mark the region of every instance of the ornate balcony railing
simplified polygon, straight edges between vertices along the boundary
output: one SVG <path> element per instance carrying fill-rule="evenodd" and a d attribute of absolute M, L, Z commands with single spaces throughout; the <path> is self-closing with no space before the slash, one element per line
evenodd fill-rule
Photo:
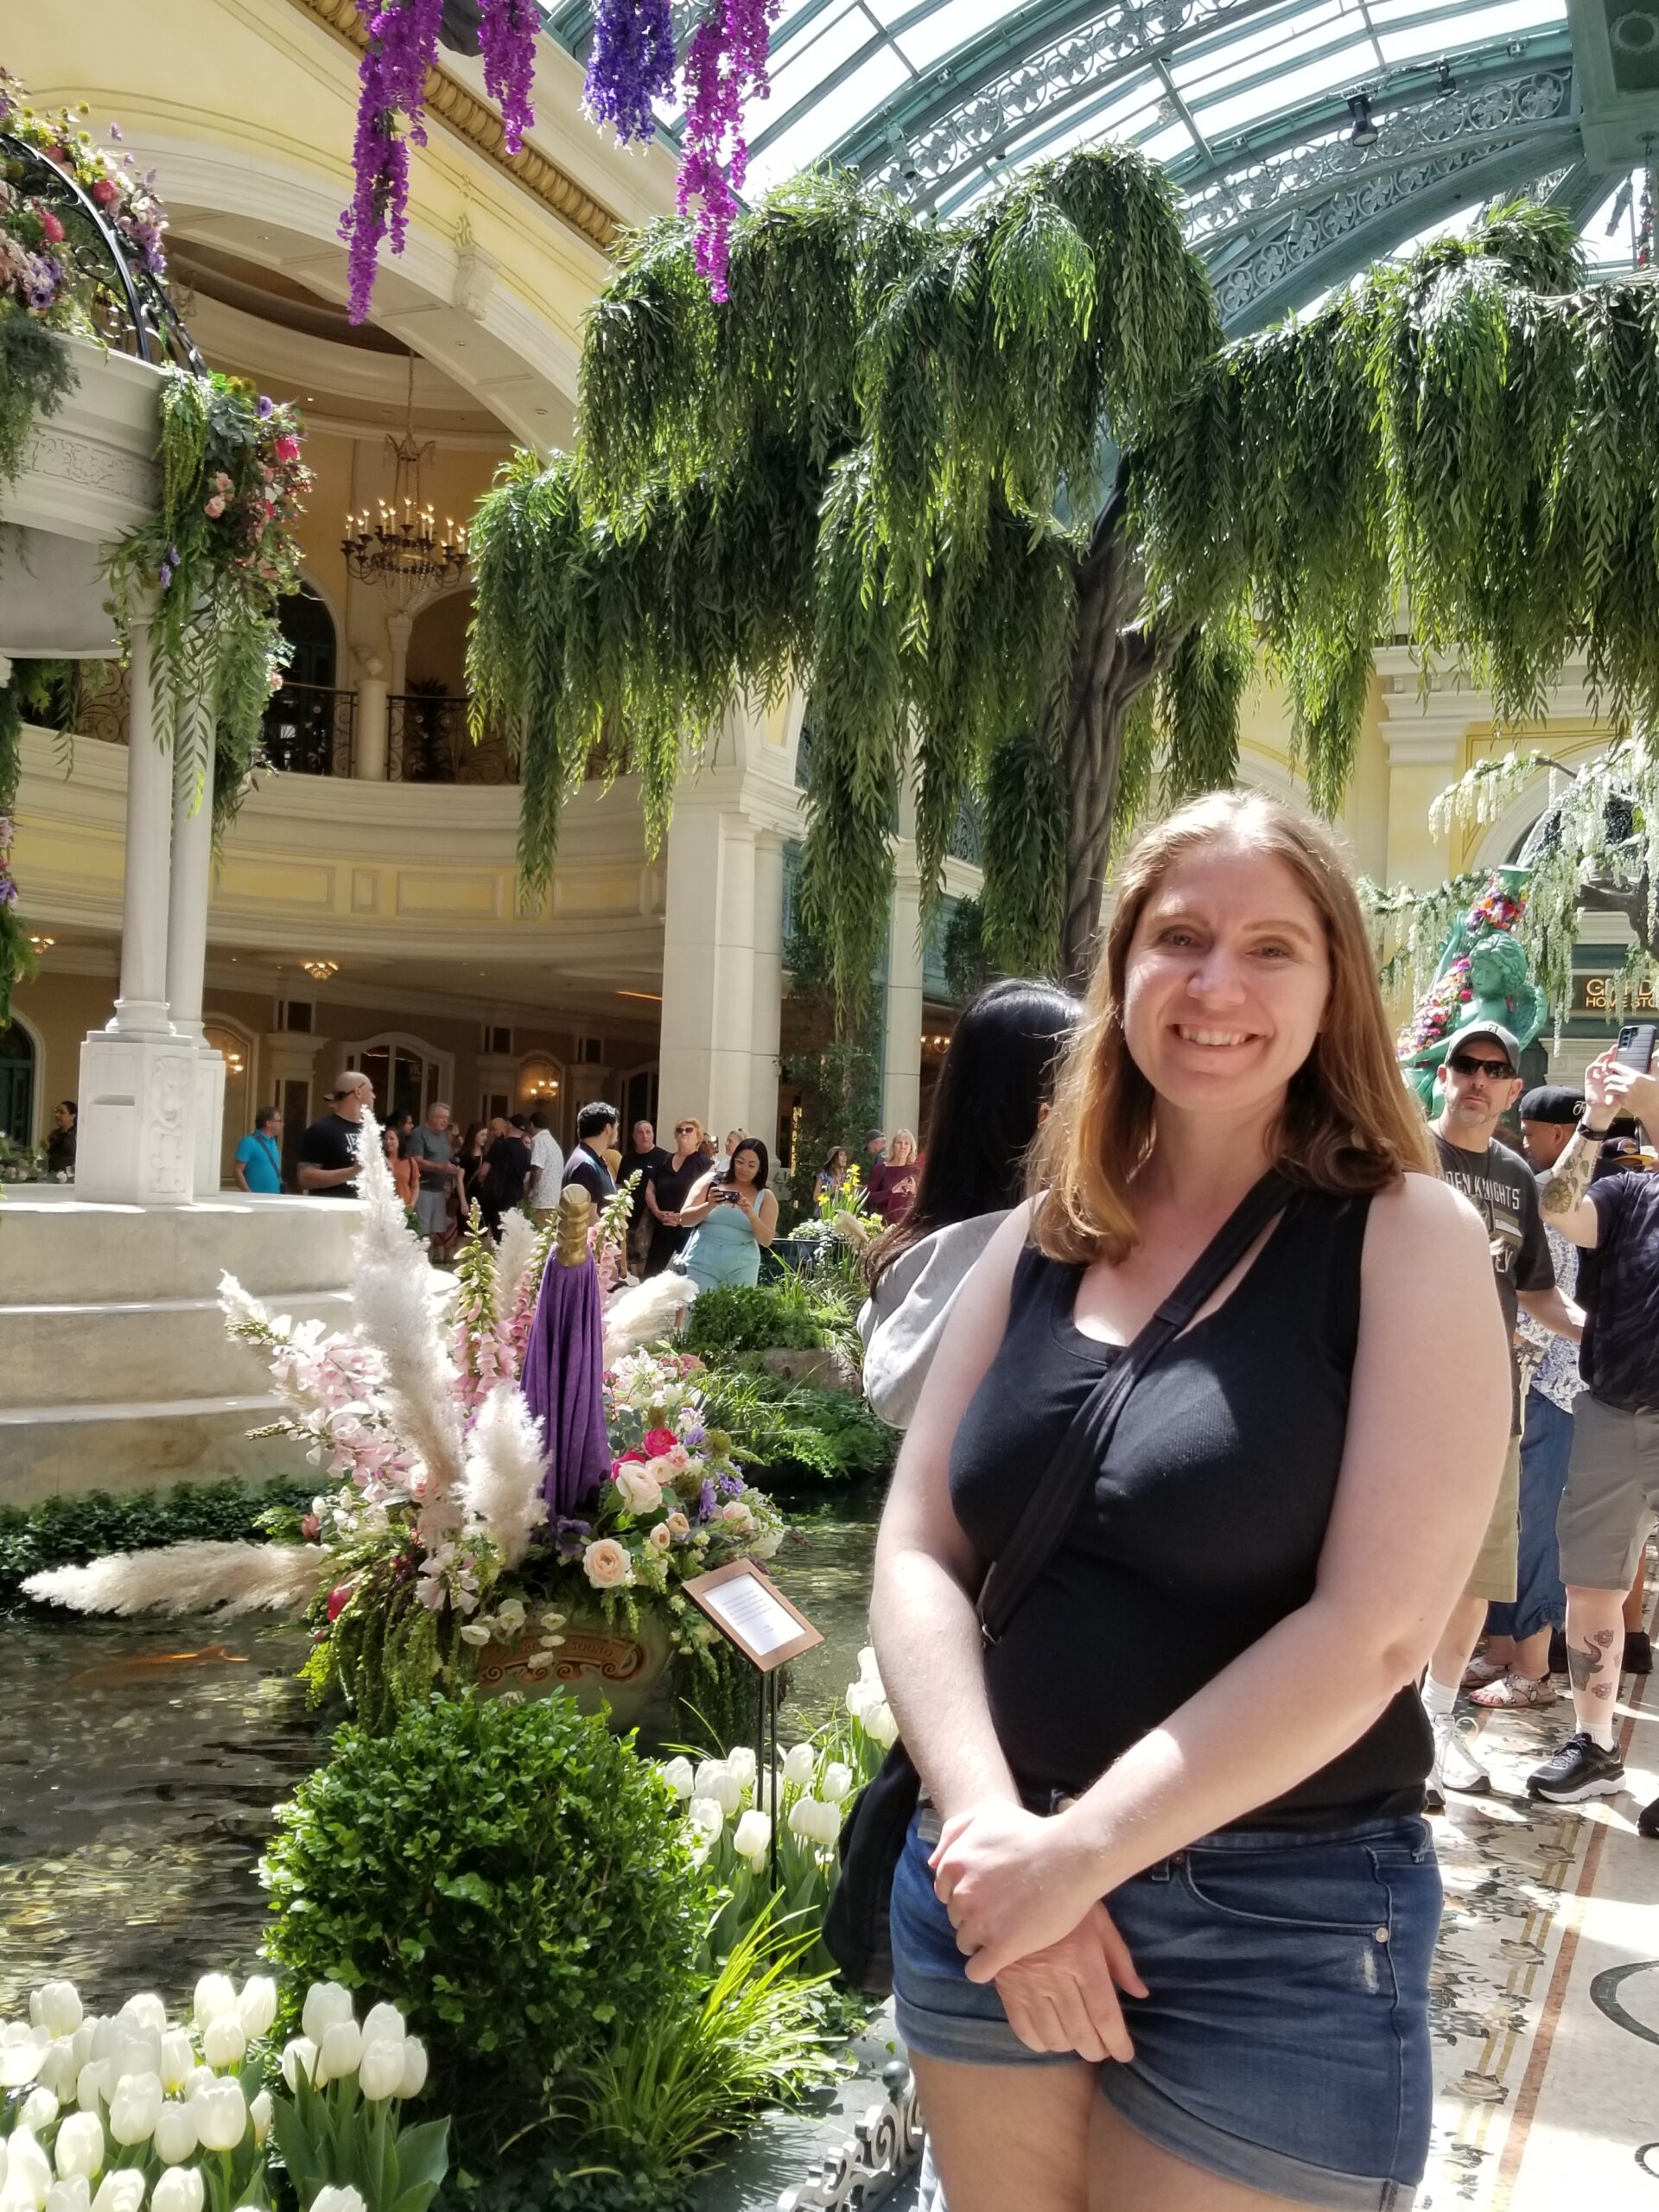
<path fill-rule="evenodd" d="M 357 696 L 354 691 L 286 682 L 272 696 L 263 722 L 262 751 L 271 766 L 286 772 L 342 777 L 352 775 Z"/>
<path fill-rule="evenodd" d="M 488 730 L 475 744 L 468 728 L 468 702 L 466 696 L 413 693 L 392 696 L 389 702 L 390 720 L 387 775 L 391 781 L 458 785 L 505 785 L 518 781 L 517 766 L 504 735 Z"/>

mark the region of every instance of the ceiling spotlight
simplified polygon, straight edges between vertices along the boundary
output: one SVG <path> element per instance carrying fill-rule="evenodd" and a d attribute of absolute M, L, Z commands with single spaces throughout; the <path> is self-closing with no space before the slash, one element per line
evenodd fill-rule
<path fill-rule="evenodd" d="M 1377 143 L 1380 134 L 1378 127 L 1372 118 L 1370 97 L 1365 92 L 1357 92 L 1348 95 L 1348 105 L 1352 122 L 1347 142 L 1355 149 L 1366 149 Z"/>

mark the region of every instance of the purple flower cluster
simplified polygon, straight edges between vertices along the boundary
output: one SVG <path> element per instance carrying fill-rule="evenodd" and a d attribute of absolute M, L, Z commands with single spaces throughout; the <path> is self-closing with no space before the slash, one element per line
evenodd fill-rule
<path fill-rule="evenodd" d="M 442 0 L 358 0 L 359 13 L 367 17 L 371 41 L 359 67 L 359 99 L 353 149 L 354 194 L 340 224 L 340 234 L 348 245 L 349 320 L 360 323 L 367 315 L 381 239 L 390 232 L 392 252 L 401 253 L 405 241 L 409 171 L 408 145 L 426 143 L 423 123 L 425 75 L 435 55 Z M 399 114 L 407 118 L 408 137 L 400 135 L 397 126 Z"/>
<path fill-rule="evenodd" d="M 595 123 L 612 124 L 620 141 L 649 142 L 655 130 L 652 99 L 671 97 L 676 58 L 669 0 L 601 0 L 595 16 L 593 49 L 584 87 L 584 107 Z"/>
<path fill-rule="evenodd" d="M 535 118 L 532 101 L 537 16 L 533 0 L 482 0 L 480 21 L 480 36 L 486 91 L 500 105 L 503 116 L 505 151 L 511 156 L 520 152 L 524 133 L 533 126 Z"/>
<path fill-rule="evenodd" d="M 712 297 L 725 302 L 731 232 L 738 213 L 737 198 L 747 175 L 746 102 L 768 96 L 769 37 L 781 0 L 715 0 L 694 36 L 684 70 L 685 128 L 677 202 L 683 216 L 696 200 L 696 266 L 709 283 Z"/>

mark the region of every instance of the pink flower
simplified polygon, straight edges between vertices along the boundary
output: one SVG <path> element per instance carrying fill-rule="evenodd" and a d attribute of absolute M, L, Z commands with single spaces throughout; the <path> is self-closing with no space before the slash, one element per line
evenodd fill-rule
<path fill-rule="evenodd" d="M 41 205 L 35 211 L 47 238 L 53 243 L 61 243 L 66 236 L 64 226 L 54 211 L 48 207 Z"/>
<path fill-rule="evenodd" d="M 321 1523 L 318 1515 L 310 1514 L 302 1517 L 300 1524 L 302 1535 L 308 1541 L 315 1541 L 321 1534 Z"/>
<path fill-rule="evenodd" d="M 283 461 L 296 461 L 299 459 L 302 448 L 299 439 L 291 434 L 285 434 L 276 440 L 273 450 L 277 460 Z"/>
<path fill-rule="evenodd" d="M 114 205 L 121 196 L 120 186 L 114 179 L 105 176 L 98 180 L 92 188 L 92 195 L 99 205 L 106 207 Z"/>
<path fill-rule="evenodd" d="M 675 1448 L 677 1440 L 672 1431 L 662 1427 L 648 1431 L 644 1440 L 644 1456 L 653 1458 L 667 1453 Z"/>
<path fill-rule="evenodd" d="M 603 1538 L 590 1543 L 583 1554 L 583 1567 L 588 1580 L 595 1588 L 604 1589 L 625 1586 L 632 1581 L 632 1564 L 626 1548 L 614 1538 Z"/>
<path fill-rule="evenodd" d="M 217 519 L 222 517 L 226 510 L 226 502 L 221 495 L 215 493 L 206 501 L 204 506 L 204 512 L 209 518 Z"/>
<path fill-rule="evenodd" d="M 335 1620 L 348 1601 L 352 1594 L 352 1585 L 343 1585 L 338 1586 L 330 1592 L 327 1602 L 327 1618 L 331 1624 Z"/>

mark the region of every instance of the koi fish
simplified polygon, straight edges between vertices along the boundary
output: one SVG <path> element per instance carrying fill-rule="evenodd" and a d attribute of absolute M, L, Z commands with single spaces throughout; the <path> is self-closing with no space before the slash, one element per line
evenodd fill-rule
<path fill-rule="evenodd" d="M 222 1643 L 215 1643 L 199 1650 L 132 1656 L 86 1670 L 72 1678 L 71 1687 L 108 1687 L 143 1681 L 156 1670 L 175 1669 L 215 1662 L 232 1664 L 249 1664 L 247 1656 L 231 1654 Z"/>

